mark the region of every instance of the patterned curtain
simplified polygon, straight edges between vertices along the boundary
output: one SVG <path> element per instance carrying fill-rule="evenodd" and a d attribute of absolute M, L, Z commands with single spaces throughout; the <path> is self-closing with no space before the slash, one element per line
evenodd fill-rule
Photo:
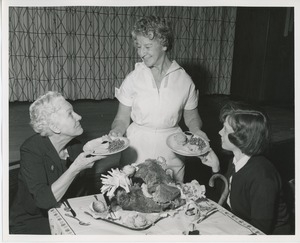
<path fill-rule="evenodd" d="M 139 17 L 152 14 L 168 18 L 172 21 L 174 29 L 175 39 L 174 47 L 170 54 L 170 58 L 175 60 L 184 67 L 193 79 L 201 94 L 229 94 L 234 43 L 236 8 L 232 7 L 128 7 L 9 7 L 9 101 L 32 101 L 42 94 L 49 90 L 56 90 L 60 92 L 67 98 L 72 100 L 83 99 L 93 99 L 97 100 L 114 98 L 114 88 L 119 86 L 127 74 L 133 69 L 135 64 L 139 59 L 132 43 L 130 34 L 132 25 Z"/>

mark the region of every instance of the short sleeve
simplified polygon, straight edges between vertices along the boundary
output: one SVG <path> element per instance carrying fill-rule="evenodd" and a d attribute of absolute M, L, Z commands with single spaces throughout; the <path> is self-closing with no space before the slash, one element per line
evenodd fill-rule
<path fill-rule="evenodd" d="M 127 106 L 132 106 L 133 102 L 133 96 L 132 79 L 132 73 L 130 73 L 125 79 L 122 84 L 120 88 L 115 88 L 115 96 L 119 101 L 121 103 Z"/>
<path fill-rule="evenodd" d="M 191 84 L 189 88 L 188 98 L 186 103 L 184 107 L 185 110 L 192 110 L 196 108 L 197 108 L 198 104 L 198 91 L 196 91 L 194 83 L 191 80 Z"/>

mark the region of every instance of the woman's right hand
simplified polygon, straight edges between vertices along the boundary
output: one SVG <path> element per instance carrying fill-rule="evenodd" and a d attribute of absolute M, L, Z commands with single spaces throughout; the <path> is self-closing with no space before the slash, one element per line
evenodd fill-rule
<path fill-rule="evenodd" d="M 117 137 L 122 137 L 124 134 L 118 130 L 116 129 L 112 129 L 109 133 L 110 136 Z"/>
<path fill-rule="evenodd" d="M 111 131 L 109 133 L 110 136 L 119 137 L 125 136 L 124 135 L 127 129 L 130 124 L 131 108 L 131 107 L 123 105 L 122 103 L 119 103 L 118 111 L 114 120 L 111 127 Z"/>
<path fill-rule="evenodd" d="M 97 160 L 100 160 L 106 157 L 107 156 L 95 155 L 95 156 L 90 154 L 90 152 L 82 152 L 82 153 L 78 155 L 78 156 L 75 160 L 71 165 L 70 168 L 71 168 L 78 173 L 83 170 L 89 168 L 91 168 Z"/>
<path fill-rule="evenodd" d="M 201 161 L 203 164 L 208 166 L 211 167 L 213 172 L 216 173 L 220 171 L 220 167 L 219 160 L 217 156 L 213 150 L 210 150 L 207 154 L 200 156 L 199 157 Z"/>
<path fill-rule="evenodd" d="M 91 152 L 81 152 L 75 160 L 70 166 L 68 170 L 67 170 L 51 185 L 51 189 L 53 193 L 53 194 L 57 201 L 61 200 L 61 199 L 66 192 L 70 185 L 74 179 L 81 171 L 85 169 L 90 168 L 94 165 L 95 161 L 100 160 L 106 157 L 107 156 L 91 156 Z"/>

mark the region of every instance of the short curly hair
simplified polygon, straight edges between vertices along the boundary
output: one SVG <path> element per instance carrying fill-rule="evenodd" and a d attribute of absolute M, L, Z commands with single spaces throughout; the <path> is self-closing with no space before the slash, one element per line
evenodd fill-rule
<path fill-rule="evenodd" d="M 166 19 L 151 15 L 151 16 L 144 17 L 138 20 L 135 24 L 131 33 L 132 35 L 133 40 L 135 41 L 138 35 L 142 35 L 152 40 L 152 39 L 156 39 L 159 41 L 162 46 L 167 47 L 167 51 L 170 51 L 172 49 L 174 40 L 173 32 L 171 28 L 171 23 L 167 20 Z"/>
<path fill-rule="evenodd" d="M 229 102 L 222 107 L 220 114 L 220 121 L 223 122 L 227 119 L 228 123 L 232 127 L 234 132 L 229 134 L 228 137 L 229 141 L 241 150 L 245 155 L 251 156 L 261 154 L 269 147 L 270 141 L 270 128 L 269 119 L 266 113 L 259 108 L 242 102 Z"/>
<path fill-rule="evenodd" d="M 56 112 L 59 108 L 55 106 L 54 102 L 52 102 L 56 99 L 60 98 L 64 98 L 60 93 L 53 91 L 48 91 L 47 93 L 41 96 L 31 104 L 29 108 L 30 116 L 30 124 L 35 132 L 40 134 L 42 136 L 48 136 L 52 134 L 52 132 L 49 126 L 52 122 L 51 117 L 52 114 Z"/>

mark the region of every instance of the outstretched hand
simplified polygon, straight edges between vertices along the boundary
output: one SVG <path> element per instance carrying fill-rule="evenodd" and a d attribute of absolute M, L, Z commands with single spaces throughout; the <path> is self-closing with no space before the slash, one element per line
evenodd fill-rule
<path fill-rule="evenodd" d="M 85 152 L 83 152 L 80 154 L 78 156 L 75 160 L 71 165 L 70 167 L 72 167 L 75 171 L 79 172 L 85 169 L 90 168 L 94 165 L 95 161 L 100 160 L 106 157 L 107 156 L 95 155 L 91 155 L 89 151 Z"/>
<path fill-rule="evenodd" d="M 91 168 L 95 162 L 96 161 L 106 157 L 107 156 L 94 156 L 89 152 L 81 152 L 77 157 L 74 162 L 70 165 L 69 169 L 62 174 L 51 186 L 51 189 L 55 198 L 57 201 L 61 200 L 61 199 L 66 192 L 73 180 L 77 175 L 79 173 L 83 170 L 89 168 Z"/>
<path fill-rule="evenodd" d="M 213 150 L 210 150 L 207 154 L 199 156 L 200 160 L 201 160 L 202 164 L 206 165 L 212 168 L 212 171 L 216 173 L 217 172 L 219 172 L 220 168 L 219 160 L 217 156 Z"/>

